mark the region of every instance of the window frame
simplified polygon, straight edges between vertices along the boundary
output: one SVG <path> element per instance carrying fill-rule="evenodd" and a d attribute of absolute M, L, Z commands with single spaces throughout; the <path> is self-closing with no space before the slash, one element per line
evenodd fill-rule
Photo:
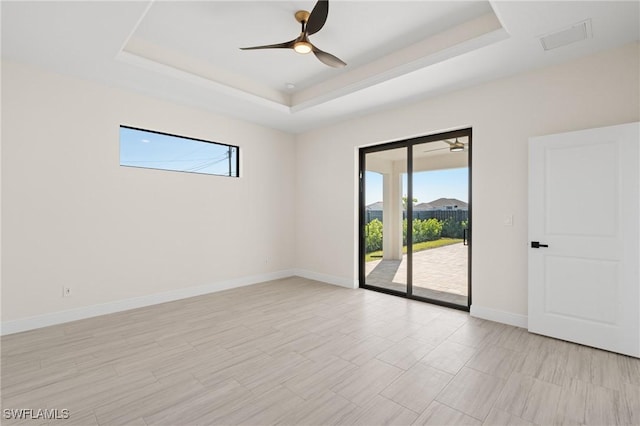
<path fill-rule="evenodd" d="M 212 141 L 204 139 L 187 136 L 179 135 L 171 133 L 147 129 L 123 124 L 119 124 L 119 165 L 122 167 L 126 167 L 146 169 L 194 174 L 225 177 L 236 178 L 240 178 L 240 147 L 236 145 Z M 178 170 L 146 166 L 139 166 L 124 164 L 122 164 L 121 151 L 122 141 L 120 137 L 120 133 L 123 128 L 126 129 L 157 134 L 170 137 L 211 144 L 221 146 L 230 149 L 235 149 L 235 174 L 233 174 L 232 159 L 230 155 L 229 160 L 229 173 L 227 174 L 204 173 L 196 171 Z"/>

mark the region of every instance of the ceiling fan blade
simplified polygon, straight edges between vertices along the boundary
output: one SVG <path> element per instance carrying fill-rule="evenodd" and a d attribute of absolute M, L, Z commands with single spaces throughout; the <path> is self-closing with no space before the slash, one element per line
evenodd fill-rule
<path fill-rule="evenodd" d="M 335 56 L 323 51 L 312 45 L 313 47 L 313 52 L 318 59 L 325 64 L 332 67 L 336 68 L 340 68 L 346 66 L 347 64 Z"/>
<path fill-rule="evenodd" d="M 277 44 L 258 46 L 249 47 L 243 48 L 239 48 L 242 50 L 253 50 L 264 49 L 285 48 L 293 48 L 294 44 L 296 40 L 295 39 L 288 42 L 281 43 Z"/>
<path fill-rule="evenodd" d="M 444 142 L 450 145 L 464 145 L 466 146 L 467 144 L 463 142 L 458 141 L 456 137 L 456 141 L 444 140 L 441 141 Z"/>
<path fill-rule="evenodd" d="M 311 13 L 308 19 L 306 26 L 307 34 L 310 35 L 317 33 L 324 25 L 327 19 L 329 6 L 328 4 L 328 0 L 318 0 Z"/>
<path fill-rule="evenodd" d="M 439 148 L 428 150 L 422 151 L 425 153 L 438 151 L 442 150 L 451 149 L 448 147 L 442 147 L 444 148 Z"/>

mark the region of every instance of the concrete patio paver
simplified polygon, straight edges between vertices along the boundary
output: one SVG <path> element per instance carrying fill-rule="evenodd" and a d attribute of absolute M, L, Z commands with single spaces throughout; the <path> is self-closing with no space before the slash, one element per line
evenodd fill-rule
<path fill-rule="evenodd" d="M 467 276 L 468 268 L 468 247 L 459 243 L 413 253 L 413 294 L 418 296 L 441 300 L 467 306 L 468 286 Z M 401 260 L 379 260 L 367 262 L 365 266 L 366 283 L 374 286 L 397 290 L 406 291 L 407 275 L 407 257 L 405 254 Z"/>

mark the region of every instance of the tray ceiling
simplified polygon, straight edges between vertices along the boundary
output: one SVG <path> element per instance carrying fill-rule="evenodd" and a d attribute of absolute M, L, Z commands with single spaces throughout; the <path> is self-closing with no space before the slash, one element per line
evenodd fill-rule
<path fill-rule="evenodd" d="M 348 65 L 340 70 L 325 66 L 312 55 L 300 55 L 289 49 L 242 51 L 238 47 L 284 42 L 296 38 L 300 29 L 293 15 L 298 9 L 312 10 L 313 1 L 270 1 L 18 2 L 2 2 L 2 59 L 31 63 L 59 72 L 198 107 L 290 132 L 300 132 L 369 112 L 392 107 L 530 69 L 567 60 L 640 39 L 639 2 L 344 1 L 330 0 L 329 16 L 324 28 L 309 38 L 318 47 L 343 59 Z M 593 31 L 588 39 L 545 52 L 539 38 L 587 21 Z"/>

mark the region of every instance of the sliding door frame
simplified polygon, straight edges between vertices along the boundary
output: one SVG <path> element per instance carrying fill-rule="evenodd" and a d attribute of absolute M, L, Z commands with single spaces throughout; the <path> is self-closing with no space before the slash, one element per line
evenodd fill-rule
<path fill-rule="evenodd" d="M 359 176 L 358 255 L 359 287 L 384 293 L 465 311 L 469 311 L 472 301 L 471 269 L 472 263 L 472 127 L 462 129 L 390 142 L 372 146 L 364 147 L 359 149 Z M 407 149 L 407 200 L 413 200 L 413 149 L 415 145 L 455 138 L 468 137 L 467 165 L 468 169 L 468 212 L 467 257 L 468 261 L 467 272 L 467 281 L 468 287 L 467 306 L 459 305 L 444 301 L 413 295 L 413 233 L 408 230 L 413 228 L 407 227 L 407 273 L 406 292 L 370 285 L 366 284 L 365 263 L 365 236 L 366 212 L 365 208 L 366 200 L 366 155 L 372 153 L 394 149 L 403 148 Z M 407 201 L 407 222 L 413 221 L 413 203 Z"/>

